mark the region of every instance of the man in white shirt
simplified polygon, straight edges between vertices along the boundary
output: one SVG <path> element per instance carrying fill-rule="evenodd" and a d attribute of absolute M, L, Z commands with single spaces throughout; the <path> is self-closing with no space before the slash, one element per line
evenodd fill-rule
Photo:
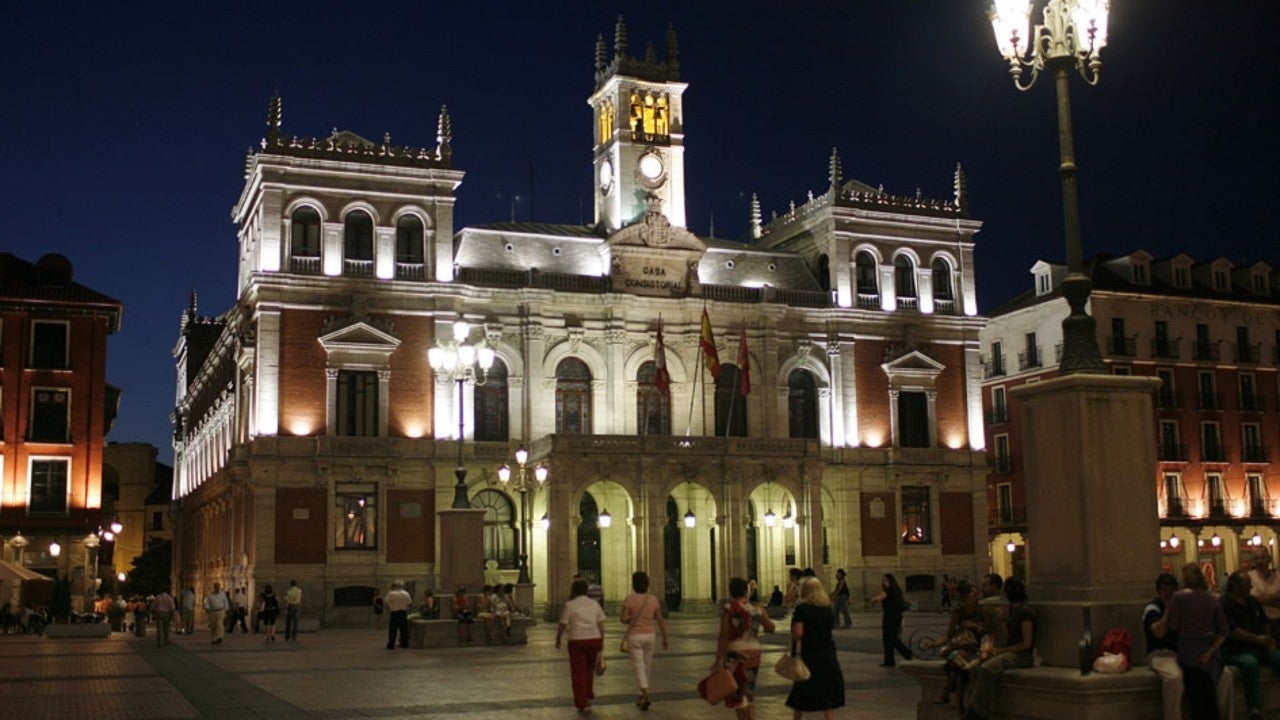
<path fill-rule="evenodd" d="M 227 596 L 222 590 L 220 583 L 215 582 L 212 589 L 204 599 L 204 607 L 206 611 L 212 635 L 212 644 L 222 644 L 225 630 L 225 619 L 228 608 Z"/>
<path fill-rule="evenodd" d="M 392 588 L 383 599 L 384 608 L 389 614 L 388 637 L 386 648 L 391 651 L 395 648 L 397 633 L 399 634 L 401 648 L 408 648 L 408 610 L 412 603 L 411 595 L 404 588 L 404 581 L 397 580 L 392 583 Z"/>
<path fill-rule="evenodd" d="M 1271 558 L 1269 550 L 1260 546 L 1256 551 L 1252 570 L 1247 573 L 1252 583 L 1251 593 L 1263 607 L 1270 626 L 1272 637 L 1280 637 L 1277 633 L 1280 632 L 1280 575 L 1271 566 Z"/>

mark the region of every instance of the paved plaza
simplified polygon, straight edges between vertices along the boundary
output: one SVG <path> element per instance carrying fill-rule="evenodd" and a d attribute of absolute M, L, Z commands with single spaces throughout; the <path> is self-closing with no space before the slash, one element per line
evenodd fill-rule
<path fill-rule="evenodd" d="M 327 630 L 302 635 L 297 643 L 264 644 L 262 635 L 231 634 L 221 646 L 210 645 L 208 631 L 175 638 L 172 646 L 157 649 L 153 634 L 144 639 L 120 632 L 107 639 L 51 639 L 35 636 L 0 636 L 0 717 L 11 720 L 80 718 L 134 720 L 193 718 L 429 718 L 478 720 L 484 718 L 575 719 L 566 654 L 554 648 L 555 624 L 543 622 L 531 631 L 528 646 L 387 651 L 383 630 Z M 652 708 L 643 714 L 633 705 L 635 684 L 628 661 L 616 648 L 622 632 L 615 617 L 610 619 L 606 653 L 610 669 L 597 681 L 594 718 L 733 718 L 723 706 L 712 708 L 696 696 L 695 683 L 706 673 L 713 653 L 716 624 L 713 618 L 676 619 L 671 622 L 671 650 L 657 655 L 651 684 Z M 837 632 L 841 663 L 845 674 L 847 705 L 838 716 L 863 720 L 905 720 L 915 717 L 916 684 L 898 670 L 879 668 L 879 613 L 855 615 L 856 629 Z M 760 684 L 757 717 L 761 720 L 792 717 L 784 702 L 788 682 L 771 672 L 786 636 L 778 632 L 768 638 Z M 911 614 L 907 630 L 946 623 L 942 615 Z"/>

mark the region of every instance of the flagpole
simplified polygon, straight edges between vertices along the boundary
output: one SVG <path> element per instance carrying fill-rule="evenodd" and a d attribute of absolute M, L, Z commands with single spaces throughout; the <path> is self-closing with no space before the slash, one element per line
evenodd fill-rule
<path fill-rule="evenodd" d="M 703 353 L 699 347 L 695 364 L 695 372 L 691 384 L 691 390 L 690 405 L 686 430 L 686 437 L 691 436 L 691 430 L 692 416 L 697 393 L 698 383 L 701 377 L 702 361 Z M 705 417 L 704 422 L 703 434 L 705 435 Z"/>

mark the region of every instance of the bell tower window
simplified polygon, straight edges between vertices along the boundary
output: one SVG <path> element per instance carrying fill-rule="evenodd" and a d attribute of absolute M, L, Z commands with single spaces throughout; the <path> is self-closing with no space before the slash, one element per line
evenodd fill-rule
<path fill-rule="evenodd" d="M 612 101 L 607 100 L 602 102 L 598 109 L 598 144 L 602 145 L 610 141 L 613 135 L 615 120 L 615 110 Z"/>

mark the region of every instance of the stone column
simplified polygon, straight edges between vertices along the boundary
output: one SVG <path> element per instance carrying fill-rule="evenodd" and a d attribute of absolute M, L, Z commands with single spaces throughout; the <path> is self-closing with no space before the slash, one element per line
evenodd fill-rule
<path fill-rule="evenodd" d="M 1026 481 L 1030 601 L 1038 616 L 1036 644 L 1047 666 L 1076 667 L 1079 663 L 1079 642 L 1088 630 L 1095 649 L 1109 628 L 1126 627 L 1134 638 L 1142 638 L 1141 609 L 1151 595 L 1154 579 L 1160 568 L 1158 512 L 1151 482 L 1155 475 L 1155 444 L 1151 394 L 1159 384 L 1156 378 L 1080 374 L 1010 389 L 1020 406 Z"/>
<path fill-rule="evenodd" d="M 439 573 L 442 595 L 450 595 L 459 587 L 465 587 L 470 594 L 484 587 L 483 531 L 484 509 L 449 509 L 438 510 L 441 544 L 438 552 L 440 560 Z"/>

